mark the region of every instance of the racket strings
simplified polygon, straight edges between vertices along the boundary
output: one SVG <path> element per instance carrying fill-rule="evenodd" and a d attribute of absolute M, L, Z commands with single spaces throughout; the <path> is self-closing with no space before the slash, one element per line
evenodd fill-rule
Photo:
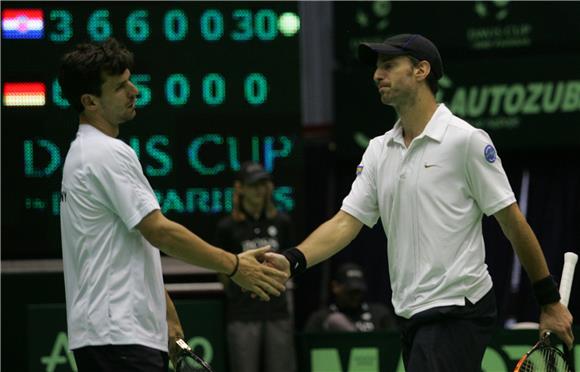
<path fill-rule="evenodd" d="M 531 353 L 521 366 L 519 370 L 521 372 L 569 372 L 570 370 L 565 360 L 555 348 L 541 348 Z"/>

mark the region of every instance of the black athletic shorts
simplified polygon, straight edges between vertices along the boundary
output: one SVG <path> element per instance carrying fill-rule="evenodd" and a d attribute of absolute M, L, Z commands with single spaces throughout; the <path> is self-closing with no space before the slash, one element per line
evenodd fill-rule
<path fill-rule="evenodd" d="M 73 350 L 73 352 L 77 366 L 79 372 L 166 372 L 168 369 L 168 357 L 166 352 L 140 345 L 104 345 L 102 346 L 89 346 Z"/>
<path fill-rule="evenodd" d="M 480 372 L 482 359 L 496 326 L 497 314 L 495 295 L 492 288 L 484 297 L 474 304 L 466 300 L 465 306 L 449 306 L 433 308 L 417 314 L 408 319 L 397 317 L 401 333 L 402 352 L 406 371 L 411 372 Z"/>

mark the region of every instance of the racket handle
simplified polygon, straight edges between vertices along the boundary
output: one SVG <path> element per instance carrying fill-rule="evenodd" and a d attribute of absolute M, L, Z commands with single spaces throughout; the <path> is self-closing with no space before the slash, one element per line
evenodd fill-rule
<path fill-rule="evenodd" d="M 561 298 L 560 302 L 565 306 L 568 307 L 568 304 L 572 285 L 574 274 L 575 267 L 578 259 L 578 255 L 572 252 L 567 252 L 564 256 L 564 264 L 560 284 L 559 290 Z"/>

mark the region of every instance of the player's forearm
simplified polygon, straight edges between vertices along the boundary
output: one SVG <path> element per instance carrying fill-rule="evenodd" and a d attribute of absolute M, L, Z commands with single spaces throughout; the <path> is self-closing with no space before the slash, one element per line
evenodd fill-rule
<path fill-rule="evenodd" d="M 166 301 L 166 317 L 169 329 L 176 332 L 176 337 L 183 337 L 183 332 L 181 324 L 174 304 L 166 289 L 165 293 Z"/>
<path fill-rule="evenodd" d="M 229 274 L 234 270 L 236 261 L 234 255 L 226 252 L 221 249 L 211 245 L 181 225 L 172 221 L 167 220 L 162 230 L 159 231 L 157 241 L 153 244 L 166 254 L 192 264 L 214 270 L 220 273 Z"/>
<path fill-rule="evenodd" d="M 549 276 L 549 270 L 544 256 L 539 243 L 535 235 L 528 224 L 524 220 L 525 226 L 518 227 L 518 231 L 516 231 L 510 241 L 529 277 L 532 282 L 535 282 Z"/>
<path fill-rule="evenodd" d="M 297 247 L 305 256 L 309 267 L 313 266 L 327 259 L 348 245 L 356 236 L 362 227 L 361 223 L 353 217 L 344 212 L 340 211 L 331 219 L 322 224 L 312 233 Z"/>
<path fill-rule="evenodd" d="M 504 233 L 511 243 L 522 265 L 525 269 L 531 281 L 535 282 L 549 276 L 549 270 L 545 258 L 540 245 L 534 233 L 517 206 L 515 204 L 507 208 L 505 212 L 502 211 L 503 215 L 497 216 Z"/>

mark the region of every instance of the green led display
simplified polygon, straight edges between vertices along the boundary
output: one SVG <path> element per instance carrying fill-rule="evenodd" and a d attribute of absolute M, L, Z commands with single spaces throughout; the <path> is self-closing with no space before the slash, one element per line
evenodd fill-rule
<path fill-rule="evenodd" d="M 165 90 L 166 98 L 168 103 L 174 106 L 180 106 L 186 104 L 189 98 L 190 94 L 190 88 L 188 79 L 182 74 L 173 74 L 168 77 L 165 86 Z"/>
<path fill-rule="evenodd" d="M 183 106 L 187 104 L 191 95 L 191 81 L 183 74 L 180 73 L 171 74 L 165 79 L 164 88 L 165 101 L 171 106 Z M 215 73 L 211 73 L 204 76 L 201 83 L 203 103 L 210 106 L 218 106 L 224 104 L 227 96 L 227 86 L 225 78 L 221 74 Z M 257 106 L 266 104 L 268 100 L 269 90 L 269 84 L 266 76 L 260 73 L 250 73 L 244 79 L 244 89 L 243 96 L 248 104 L 252 106 Z M 150 74 L 134 74 L 131 78 L 132 83 L 136 86 L 139 91 L 139 95 L 137 101 L 137 107 L 144 107 L 151 104 L 152 100 L 152 78 Z M 57 107 L 64 108 L 69 108 L 69 103 L 62 95 L 62 90 L 56 78 L 52 83 L 52 101 Z"/>
<path fill-rule="evenodd" d="M 238 144 L 238 140 L 232 137 L 228 137 L 227 136 L 226 141 L 230 150 L 229 152 L 228 150 L 230 166 L 232 170 L 236 172 L 240 170 L 240 162 L 239 162 L 237 154 L 239 154 Z"/>
<path fill-rule="evenodd" d="M 261 40 L 267 41 L 275 39 L 278 32 L 277 27 L 278 21 L 276 13 L 274 11 L 267 9 L 263 9 L 256 12 L 255 15 L 249 9 L 238 9 L 233 11 L 232 17 L 236 23 L 236 30 L 231 33 L 231 38 L 236 41 L 248 41 L 255 37 Z"/>
<path fill-rule="evenodd" d="M 151 88 L 147 85 L 151 80 L 151 76 L 148 74 L 134 74 L 131 78 L 132 83 L 136 86 L 139 91 L 139 95 L 137 99 L 136 106 L 141 107 L 148 105 L 151 101 L 152 97 Z"/>
<path fill-rule="evenodd" d="M 27 177 L 39 178 L 52 176 L 61 165 L 61 157 L 59 148 L 51 141 L 44 139 L 39 139 L 37 140 L 26 140 L 23 142 L 24 158 L 24 175 Z M 49 155 L 50 160 L 47 162 L 40 162 L 35 155 L 35 147 L 41 152 L 44 152 Z"/>
<path fill-rule="evenodd" d="M 205 40 L 210 41 L 216 41 L 221 39 L 224 33 L 224 22 L 223 18 L 222 13 L 215 9 L 205 10 L 200 19 L 200 23 L 202 35 Z"/>
<path fill-rule="evenodd" d="M 2 38 L 2 81 L 9 83 L 33 83 L 30 95 L 44 102 L 43 106 L 9 106 L 4 103 L 2 109 L 3 176 L 11 180 L 3 189 L 2 201 L 7 210 L 14 210 L 13 218 L 3 220 L 2 227 L 7 259 L 46 258 L 62 258 L 58 215 L 68 193 L 61 193 L 63 165 L 71 143 L 76 137 L 79 115 L 66 98 L 57 78 L 62 56 L 80 43 L 103 42 L 112 36 L 133 53 L 135 62 L 130 80 L 138 90 L 136 116 L 122 125 L 117 138 L 132 148 L 167 217 L 204 234 L 212 233 L 219 218 L 233 210 L 233 179 L 245 161 L 258 161 L 273 173 L 275 202 L 281 210 L 291 211 L 300 195 L 301 147 L 299 143 L 300 122 L 300 62 L 298 33 L 291 35 L 287 32 L 300 21 L 287 15 L 297 15 L 298 5 L 294 2 L 227 2 L 205 1 L 168 2 L 105 2 L 37 2 L 17 7 L 39 9 L 43 16 L 43 37 L 36 40 Z M 18 96 L 3 88 L 3 102 Z M 29 370 L 39 370 L 43 367 L 34 365 Z M 39 234 L 28 234 L 31 229 Z"/>
<path fill-rule="evenodd" d="M 112 28 L 111 24 L 108 19 L 109 15 L 109 11 L 105 9 L 95 11 L 89 16 L 87 26 L 87 30 L 91 40 L 96 41 L 103 41 L 111 37 L 112 33 Z"/>
<path fill-rule="evenodd" d="M 294 13 L 290 12 L 286 12 L 281 15 L 278 20 L 278 27 L 280 32 L 285 36 L 290 37 L 295 35 L 299 31 L 300 27 L 300 20 L 299 16 Z"/>
<path fill-rule="evenodd" d="M 148 11 L 144 10 L 138 10 L 130 13 L 126 20 L 126 25 L 127 35 L 129 39 L 135 42 L 142 42 L 146 40 L 149 36 L 150 32 L 148 20 Z"/>
<path fill-rule="evenodd" d="M 274 161 L 276 158 L 289 156 L 292 150 L 293 144 L 291 139 L 285 136 L 281 136 L 277 138 L 272 136 L 267 136 L 264 140 L 264 157 L 263 164 L 265 169 L 269 171 L 274 170 Z M 276 149 L 274 148 L 277 141 L 281 142 L 282 148 L 280 149 Z"/>
<path fill-rule="evenodd" d="M 237 22 L 237 27 L 238 29 L 231 33 L 232 39 L 238 41 L 244 41 L 249 40 L 253 37 L 252 26 L 252 14 L 250 10 L 244 9 L 236 9 L 232 14 L 233 19 Z"/>
<path fill-rule="evenodd" d="M 247 102 L 253 105 L 259 105 L 263 104 L 266 100 L 268 92 L 268 85 L 265 76 L 259 73 L 252 73 L 245 79 L 244 88 L 244 92 Z"/>
<path fill-rule="evenodd" d="M 200 15 L 188 14 L 182 9 L 171 9 L 163 12 L 162 25 L 162 33 L 168 41 L 175 42 L 183 41 L 188 37 L 190 30 L 189 24 L 191 18 L 199 19 L 199 30 L 203 39 L 211 42 L 222 41 L 227 30 L 230 40 L 244 42 L 255 39 L 263 41 L 274 41 L 280 33 L 287 37 L 295 36 L 300 29 L 300 18 L 295 12 L 285 12 L 278 14 L 274 9 L 234 9 L 229 12 L 212 9 L 203 10 Z M 137 9 L 121 16 L 124 23 L 125 35 L 131 42 L 140 43 L 150 40 L 151 30 L 155 22 L 151 18 L 151 10 Z M 55 43 L 64 43 L 70 41 L 75 35 L 75 22 L 82 21 L 72 15 L 71 11 L 62 9 L 57 9 L 49 11 L 49 17 L 52 26 L 48 35 L 49 40 Z M 112 36 L 119 37 L 113 25 L 113 21 L 110 9 L 98 9 L 91 12 L 86 20 L 86 30 L 91 41 L 103 41 Z"/>
<path fill-rule="evenodd" d="M 52 10 L 50 13 L 50 20 L 56 22 L 55 27 L 57 32 L 51 32 L 49 35 L 50 40 L 56 43 L 63 43 L 69 41 L 73 35 L 73 31 L 72 26 L 73 18 L 70 12 L 65 10 Z"/>
<path fill-rule="evenodd" d="M 171 157 L 165 152 L 158 148 L 161 147 L 167 147 L 169 144 L 169 139 L 167 136 L 159 135 L 155 135 L 148 140 L 146 144 L 146 150 L 150 157 L 151 157 L 160 164 L 157 168 L 150 165 L 145 166 L 145 171 L 148 176 L 165 176 L 171 172 L 173 165 Z"/>
<path fill-rule="evenodd" d="M 231 213 L 233 205 L 233 187 L 215 188 L 187 188 L 184 192 L 172 188 L 164 190 L 155 189 L 154 191 L 160 205 L 162 213 L 166 214 L 171 213 L 195 213 L 214 214 Z M 273 191 L 273 198 L 276 205 L 281 211 L 291 212 L 295 207 L 294 195 L 295 191 L 293 187 L 285 186 L 275 187 Z"/>
<path fill-rule="evenodd" d="M 271 10 L 267 9 L 262 9 L 257 12 L 255 18 L 255 30 L 257 37 L 261 40 L 269 41 L 276 38 L 278 29 L 277 30 L 278 21 L 276 13 Z"/>
<path fill-rule="evenodd" d="M 200 160 L 199 155 L 200 150 L 203 145 L 209 143 L 220 145 L 224 143 L 224 139 L 222 136 L 215 134 L 208 134 L 201 137 L 195 139 L 191 144 L 188 151 L 188 158 L 190 165 L 202 175 L 213 175 L 217 174 L 221 172 L 226 168 L 222 161 L 213 166 L 207 166 Z"/>
<path fill-rule="evenodd" d="M 62 90 L 60 84 L 59 84 L 57 79 L 54 79 L 52 85 L 52 93 L 53 103 L 57 106 L 62 108 L 66 108 L 70 106 L 69 102 L 66 98 L 62 97 Z"/>
<path fill-rule="evenodd" d="M 224 78 L 220 74 L 216 73 L 212 73 L 205 76 L 202 83 L 202 96 L 205 103 L 212 106 L 218 105 L 223 103 L 225 99 L 226 93 L 226 84 Z"/>
<path fill-rule="evenodd" d="M 179 9 L 175 9 L 167 12 L 164 17 L 163 29 L 167 40 L 172 41 L 180 41 L 184 40 L 187 34 L 188 30 L 188 19 L 184 11 Z"/>

